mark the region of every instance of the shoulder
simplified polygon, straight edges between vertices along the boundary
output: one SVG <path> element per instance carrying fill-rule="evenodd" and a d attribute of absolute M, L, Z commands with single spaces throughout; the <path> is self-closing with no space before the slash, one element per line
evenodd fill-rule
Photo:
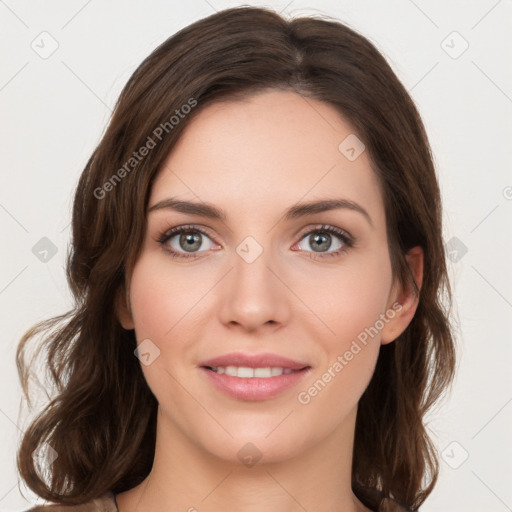
<path fill-rule="evenodd" d="M 24 512 L 118 512 L 113 492 L 109 492 L 97 498 L 80 505 L 66 505 L 56 504 L 38 505 L 27 510 Z"/>

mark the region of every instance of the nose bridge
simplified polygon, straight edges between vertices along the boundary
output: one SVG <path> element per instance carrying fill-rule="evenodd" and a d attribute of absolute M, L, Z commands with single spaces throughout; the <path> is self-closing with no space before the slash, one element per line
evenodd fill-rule
<path fill-rule="evenodd" d="M 252 236 L 248 236 L 236 247 L 236 254 L 233 259 L 234 269 L 234 290 L 237 295 L 238 301 L 242 303 L 244 302 L 248 305 L 252 303 L 252 307 L 262 308 L 263 304 L 270 304 L 270 298 L 276 294 L 276 283 L 275 277 L 269 269 L 272 264 L 271 250 L 268 244 L 268 239 L 264 241 L 265 247 Z"/>
<path fill-rule="evenodd" d="M 220 308 L 221 320 L 225 323 L 235 322 L 244 326 L 249 329 L 254 329 L 269 322 L 278 323 L 285 321 L 288 309 L 286 302 L 287 298 L 284 286 L 276 276 L 277 271 L 271 267 L 279 267 L 273 260 L 270 247 L 266 247 L 252 236 L 248 236 L 237 246 L 232 259 L 233 268 L 230 274 L 221 298 L 222 304 Z"/>

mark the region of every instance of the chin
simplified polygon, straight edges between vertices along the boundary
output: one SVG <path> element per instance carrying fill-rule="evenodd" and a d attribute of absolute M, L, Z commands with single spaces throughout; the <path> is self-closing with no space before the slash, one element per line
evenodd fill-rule
<path fill-rule="evenodd" d="M 297 456 L 304 448 L 304 439 L 295 439 L 291 433 L 281 432 L 279 435 L 276 431 L 268 436 L 269 431 L 261 432 L 250 432 L 244 431 L 237 435 L 233 432 L 234 438 L 215 446 L 204 446 L 208 451 L 218 458 L 230 463 L 238 463 L 248 467 L 261 464 L 270 464 L 283 462 L 291 459 Z"/>

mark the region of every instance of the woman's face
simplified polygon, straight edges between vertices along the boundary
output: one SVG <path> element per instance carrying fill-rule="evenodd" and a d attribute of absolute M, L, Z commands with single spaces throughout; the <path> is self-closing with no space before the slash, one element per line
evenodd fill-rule
<path fill-rule="evenodd" d="M 403 305 L 401 288 L 393 286 L 382 196 L 364 147 L 332 106 L 293 93 L 271 90 L 242 101 L 211 104 L 191 122 L 154 182 L 149 202 L 146 239 L 131 277 L 129 294 L 131 311 L 119 311 L 124 328 L 135 328 L 143 373 L 160 406 L 160 421 L 165 423 L 165 429 L 191 442 L 193 446 L 224 460 L 241 460 L 244 456 L 264 457 L 266 461 L 285 460 L 328 439 L 348 439 L 354 424 L 358 402 L 372 376 L 381 344 L 394 340 L 405 328 L 414 313 Z M 344 201 L 354 207 L 300 208 L 304 205 L 322 201 Z M 291 359 L 296 363 L 251 358 L 262 354 Z M 208 360 L 226 355 L 227 360 L 208 365 Z M 188 233 L 168 233 L 173 228 L 187 228 Z M 226 217 L 218 218 L 209 214 L 214 209 Z M 181 201 L 181 207 L 173 208 L 171 201 Z"/>

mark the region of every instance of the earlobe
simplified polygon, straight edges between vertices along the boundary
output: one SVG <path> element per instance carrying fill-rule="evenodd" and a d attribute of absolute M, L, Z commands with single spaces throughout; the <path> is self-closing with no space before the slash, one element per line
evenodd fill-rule
<path fill-rule="evenodd" d="M 117 294 L 115 304 L 115 308 L 118 319 L 120 323 L 124 329 L 129 330 L 134 329 L 134 324 L 130 306 L 129 301 L 129 296 L 124 291 L 124 287 L 119 289 Z"/>
<path fill-rule="evenodd" d="M 418 293 L 412 283 L 408 283 L 407 286 L 403 286 L 398 283 L 393 288 L 390 298 L 390 304 L 387 311 L 394 311 L 393 316 L 381 331 L 381 344 L 386 344 L 390 343 L 400 336 L 405 330 L 412 320 L 416 312 L 419 302 L 419 290 L 421 290 L 423 279 L 424 253 L 422 247 L 416 246 L 411 249 L 405 256 L 413 278 L 418 288 Z"/>

